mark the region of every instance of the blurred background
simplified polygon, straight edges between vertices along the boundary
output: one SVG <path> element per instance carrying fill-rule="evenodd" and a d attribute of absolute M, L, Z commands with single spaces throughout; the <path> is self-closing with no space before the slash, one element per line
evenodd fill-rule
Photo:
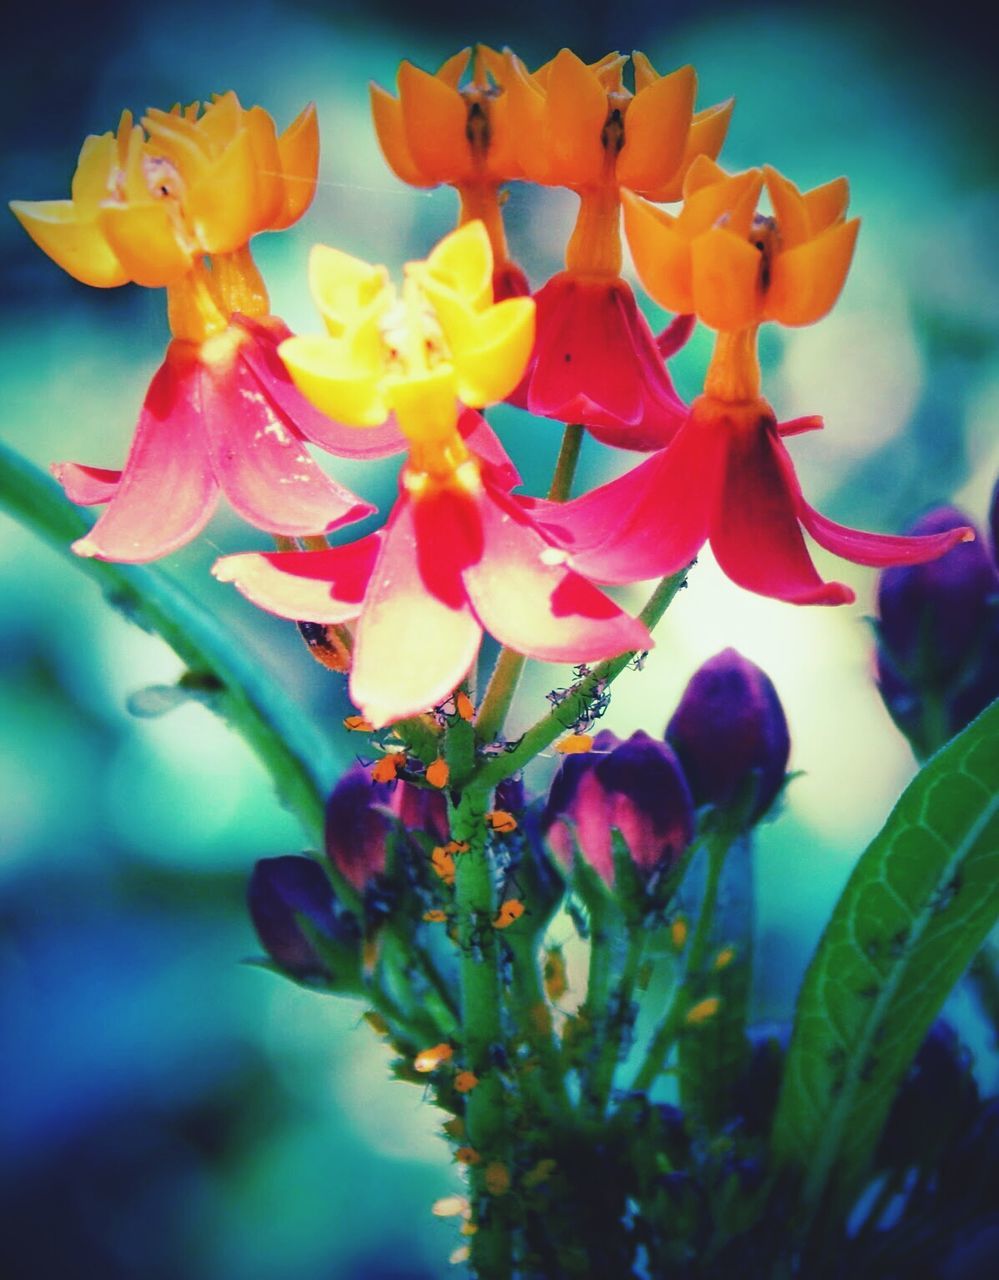
<path fill-rule="evenodd" d="M 420 1280 L 442 1274 L 454 1228 L 431 1217 L 432 1200 L 461 1186 L 419 1090 L 387 1080 L 387 1051 L 360 1022 L 361 1006 L 315 996 L 243 963 L 258 950 L 242 905 L 253 860 L 302 849 L 302 834 L 241 742 L 195 703 L 156 718 L 134 716 L 144 688 L 176 680 L 181 667 L 169 650 L 116 615 L 69 562 L 0 515 L 0 1002 L 4 1043 L 1 1121 L 4 1275 L 205 1280 Z M 415 6 L 368 0 L 363 7 L 253 0 L 209 6 L 176 0 L 168 6 L 80 5 L 43 22 L 25 6 L 7 21 L 2 120 L 4 199 L 64 197 L 83 135 L 114 128 L 120 110 L 192 100 L 234 87 L 245 104 L 262 103 L 283 128 L 310 97 L 317 101 L 323 140 L 321 186 L 309 215 L 293 230 L 254 242 L 276 313 L 298 331 L 317 327 L 303 278 L 309 246 L 318 239 L 398 269 L 453 225 L 454 194 L 412 192 L 390 175 L 377 149 L 367 110 L 367 80 L 391 86 L 401 56 L 430 69 L 473 39 L 512 46 L 533 66 L 569 42 L 582 57 L 642 47 L 661 71 L 692 61 L 700 72 L 700 105 L 738 97 L 724 162 L 730 169 L 770 161 L 804 188 L 846 172 L 863 226 L 853 271 L 834 314 L 812 330 L 764 333 L 765 386 L 781 418 L 822 412 L 828 430 L 791 441 L 806 496 L 835 520 L 895 532 L 932 504 L 954 500 L 981 524 L 999 461 L 999 261 L 995 83 L 988 77 L 980 15 L 968 5 L 932 14 L 903 6 L 704 3 L 514 6 L 484 16 L 466 5 Z M 771 674 L 788 712 L 797 777 L 781 819 L 761 831 L 756 857 L 761 934 L 758 1017 L 787 1019 L 807 955 L 853 863 L 915 769 L 910 751 L 884 712 L 871 679 L 874 574 L 816 555 L 822 569 L 857 588 L 855 607 L 800 610 L 740 592 L 705 557 L 663 626 L 645 673 L 620 680 L 606 725 L 660 734 L 687 679 L 703 660 L 732 643 Z M 143 393 L 167 340 L 163 295 L 131 287 L 100 293 L 74 283 L 34 249 L 11 217 L 0 221 L 2 438 L 41 466 L 63 459 L 120 466 Z M 255 611 L 206 573 L 217 553 L 264 546 L 262 538 L 222 511 L 203 537 L 164 566 L 223 619 L 328 732 L 344 764 L 356 748 L 338 728 L 348 709 L 339 681 L 313 664 L 291 628 Z M 510 244 L 537 283 L 557 269 L 576 203 L 569 193 L 511 191 Z M 547 481 L 560 432 L 503 409 L 494 420 L 534 492 Z M 969 997 L 959 993 L 948 1008 L 973 1046 L 982 1084 L 994 1088 L 998 1063 Z M 395 468 L 336 464 L 337 476 L 386 509 Z M 699 332 L 673 365 L 681 394 L 698 392 L 711 340 Z M 579 483 L 595 484 L 634 461 L 586 442 Z M 525 723 L 567 673 L 549 667 L 523 689 Z M 530 778 L 542 788 L 555 763 L 549 759 Z"/>

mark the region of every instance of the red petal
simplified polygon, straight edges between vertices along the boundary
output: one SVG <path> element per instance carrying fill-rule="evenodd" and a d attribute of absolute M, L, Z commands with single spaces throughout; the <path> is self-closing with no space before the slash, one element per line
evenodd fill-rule
<path fill-rule="evenodd" d="M 823 516 L 799 497 L 798 519 L 821 546 L 854 563 L 881 568 L 882 567 L 922 563 L 936 559 L 959 543 L 974 540 L 974 530 L 966 525 L 937 534 L 917 536 L 901 536 L 878 534 L 852 529 L 836 523 Z"/>
<path fill-rule="evenodd" d="M 416 563 L 426 591 L 454 610 L 461 608 L 467 597 L 461 575 L 465 568 L 478 562 L 483 555 L 483 533 L 480 513 L 481 501 L 462 490 L 443 488 L 411 502 L 411 517 L 416 539 Z"/>
<path fill-rule="evenodd" d="M 397 503 L 387 527 L 383 548 L 376 564 L 357 629 L 350 687 L 352 700 L 375 727 L 424 711 L 447 698 L 469 669 L 479 645 L 481 630 L 466 601 L 453 610 L 427 591 L 417 569 L 417 543 L 410 502 L 404 497 Z"/>
<path fill-rule="evenodd" d="M 655 339 L 658 352 L 664 360 L 669 358 L 684 346 L 689 339 L 696 325 L 697 318 L 694 314 L 677 315 L 673 320 Z"/>
<path fill-rule="evenodd" d="M 244 344 L 241 354 L 261 385 L 267 397 L 296 429 L 309 440 L 333 455 L 354 458 L 379 458 L 399 453 L 407 447 L 406 440 L 393 416 L 376 428 L 353 428 L 331 420 L 311 405 L 294 386 L 275 348 L 292 333 L 280 319 L 255 320 L 236 314 L 231 320 L 254 339 Z"/>
<path fill-rule="evenodd" d="M 798 523 L 798 502 L 800 496 L 786 452 L 778 439 L 773 423 L 762 418 L 756 423 L 747 422 L 729 433 L 729 443 L 720 504 L 711 528 L 710 541 L 721 569 L 738 585 L 760 594 L 800 604 L 838 604 L 852 602 L 855 593 L 841 583 L 824 583 L 817 573 L 806 548 Z"/>
<path fill-rule="evenodd" d="M 572 550 L 571 565 L 590 579 L 607 583 L 627 583 L 658 577 L 680 570 L 694 558 L 707 537 L 716 504 L 723 462 L 723 437 L 712 426 L 690 418 L 672 444 L 621 477 L 556 510 L 547 510 L 538 519 L 549 534 Z"/>
<path fill-rule="evenodd" d="M 526 275 L 519 266 L 511 262 L 506 262 L 494 268 L 493 277 L 493 289 L 494 301 L 498 302 L 511 297 L 530 296 L 531 292 L 530 285 Z"/>
<path fill-rule="evenodd" d="M 824 429 L 824 419 L 818 415 L 810 415 L 779 423 L 776 428 L 778 433 L 782 438 L 800 434 L 815 430 Z"/>
<path fill-rule="evenodd" d="M 61 484 L 68 498 L 73 502 L 80 505 L 94 505 L 108 503 L 115 495 L 122 473 L 119 471 L 96 468 L 74 463 L 56 463 L 51 466 L 51 471 L 56 480 Z"/>
<path fill-rule="evenodd" d="M 465 408 L 459 417 L 458 428 L 466 443 L 475 455 L 487 464 L 492 482 L 507 490 L 514 488 L 522 482 L 520 475 L 496 434 L 482 415 L 473 409 Z"/>
<path fill-rule="evenodd" d="M 212 358 L 211 342 L 201 347 L 210 353 L 201 359 L 201 389 L 204 423 L 210 457 L 217 481 L 234 509 L 254 526 L 292 537 L 327 531 L 370 514 L 375 509 L 325 475 L 310 456 L 303 439 L 242 358 L 242 349 L 254 345 L 242 342 L 237 350 Z"/>
<path fill-rule="evenodd" d="M 261 608 L 285 618 L 331 624 L 346 622 L 358 617 L 383 535 L 378 531 L 354 543 L 324 551 L 232 555 L 219 559 L 212 568 L 213 575 L 222 582 L 232 582 L 242 594 Z"/>
<path fill-rule="evenodd" d="M 482 559 L 464 569 L 463 576 L 470 600 L 484 628 L 506 645 L 523 654 L 546 661 L 595 661 L 633 649 L 647 649 L 654 643 L 645 625 L 623 612 L 614 602 L 564 565 L 564 558 L 547 542 L 515 501 L 500 493 L 486 491 L 479 504 L 485 543 Z"/>
<path fill-rule="evenodd" d="M 72 545 L 77 554 L 124 562 L 144 562 L 166 555 L 194 538 L 208 522 L 216 504 L 218 491 L 207 455 L 201 421 L 197 369 L 190 356 L 190 344 L 171 342 L 164 361 L 150 384 L 123 472 L 109 505 L 91 531 Z"/>

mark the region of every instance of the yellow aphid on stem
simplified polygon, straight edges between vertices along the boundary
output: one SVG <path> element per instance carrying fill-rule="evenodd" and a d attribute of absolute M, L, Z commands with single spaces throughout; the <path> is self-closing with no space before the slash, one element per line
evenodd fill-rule
<path fill-rule="evenodd" d="M 373 726 L 366 718 L 361 715 L 352 715 L 344 718 L 343 723 L 343 727 L 350 732 L 373 732 Z"/>
<path fill-rule="evenodd" d="M 509 834 L 516 830 L 518 825 L 515 817 L 506 810 L 492 810 L 485 815 L 485 822 L 491 830 L 500 834 Z"/>
<path fill-rule="evenodd" d="M 465 1070 L 457 1073 L 454 1079 L 454 1086 L 457 1091 L 464 1094 L 471 1092 L 479 1083 L 478 1077 L 471 1071 Z"/>
<path fill-rule="evenodd" d="M 439 756 L 426 768 L 425 777 L 427 782 L 432 786 L 439 789 L 444 788 L 448 783 L 450 772 L 447 762 Z"/>
<path fill-rule="evenodd" d="M 516 899 L 509 899 L 501 904 L 497 915 L 492 922 L 493 927 L 497 929 L 504 929 L 510 926 L 523 915 L 525 909 L 523 903 Z"/>
<path fill-rule="evenodd" d="M 672 922 L 670 926 L 670 939 L 672 947 L 678 952 L 682 951 L 685 947 L 688 935 L 688 925 L 686 919 L 682 916 L 678 916 Z"/>
<path fill-rule="evenodd" d="M 440 1198 L 434 1202 L 431 1210 L 433 1215 L 439 1217 L 451 1217 L 460 1216 L 466 1218 L 471 1216 L 471 1205 L 465 1196 L 453 1195 Z"/>
<path fill-rule="evenodd" d="M 568 989 L 567 968 L 561 947 L 553 947 L 545 951 L 542 970 L 544 987 L 549 1000 L 556 1002 L 564 996 Z"/>
<path fill-rule="evenodd" d="M 453 855 L 444 846 L 436 846 L 431 853 L 431 866 L 435 874 L 447 885 L 454 885 L 456 869 Z"/>
<path fill-rule="evenodd" d="M 468 695 L 463 691 L 459 691 L 455 696 L 455 706 L 457 715 L 464 721 L 469 722 L 474 718 L 474 706 Z"/>
<path fill-rule="evenodd" d="M 720 1008 L 720 1001 L 718 997 L 708 997 L 696 1003 L 688 1010 L 685 1020 L 688 1025 L 700 1025 L 714 1017 Z"/>
<path fill-rule="evenodd" d="M 555 752 L 564 755 L 586 753 L 593 749 L 593 739 L 591 735 L 582 733 L 573 733 L 555 743 Z"/>
<path fill-rule="evenodd" d="M 735 958 L 736 952 L 734 947 L 729 946 L 720 950 L 715 957 L 713 963 L 714 970 L 721 970 L 729 966 Z"/>
<path fill-rule="evenodd" d="M 375 762 L 371 772 L 372 781 L 380 783 L 388 783 L 396 780 L 400 769 L 404 767 L 406 758 L 405 752 L 398 751 L 388 753 Z"/>
<path fill-rule="evenodd" d="M 453 1057 L 453 1048 L 448 1044 L 443 1042 L 435 1046 L 423 1050 L 414 1057 L 413 1065 L 415 1070 L 424 1074 L 432 1072 Z"/>
<path fill-rule="evenodd" d="M 447 915 L 445 911 L 440 909 L 432 909 L 425 912 L 422 917 L 423 922 L 436 923 L 444 923 L 447 919 Z"/>
<path fill-rule="evenodd" d="M 508 1166 L 498 1161 L 493 1161 L 486 1166 L 483 1177 L 486 1190 L 493 1196 L 503 1196 L 509 1192 L 511 1184 L 511 1176 Z"/>

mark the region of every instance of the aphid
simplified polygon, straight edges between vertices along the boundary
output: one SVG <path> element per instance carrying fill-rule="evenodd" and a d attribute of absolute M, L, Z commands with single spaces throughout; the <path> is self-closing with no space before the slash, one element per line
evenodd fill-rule
<path fill-rule="evenodd" d="M 423 922 L 438 923 L 442 923 L 447 921 L 447 915 L 445 911 L 441 909 L 432 909 L 425 912 L 422 917 Z"/>
<path fill-rule="evenodd" d="M 498 913 L 491 923 L 495 929 L 506 929 L 523 915 L 525 909 L 523 903 L 517 899 L 509 899 L 500 905 Z"/>
<path fill-rule="evenodd" d="M 342 674 L 350 673 L 351 668 L 351 652 L 338 633 L 339 629 L 331 625 L 307 621 L 299 621 L 295 624 L 312 657 L 322 665 L 335 672 Z"/>
<path fill-rule="evenodd" d="M 440 789 L 447 785 L 450 771 L 447 763 L 442 757 L 438 757 L 426 768 L 425 775 L 426 781 L 433 787 Z"/>
<path fill-rule="evenodd" d="M 387 753 L 374 763 L 371 774 L 372 780 L 381 783 L 393 782 L 397 779 L 399 770 L 403 768 L 406 761 L 406 757 L 404 751 L 393 751 Z"/>
<path fill-rule="evenodd" d="M 629 663 L 629 667 L 636 672 L 640 672 L 644 670 L 650 651 L 646 650 L 636 653 Z"/>
<path fill-rule="evenodd" d="M 516 830 L 518 825 L 515 817 L 506 810 L 493 810 L 484 815 L 485 824 L 493 831 L 502 834 L 510 833 Z"/>
<path fill-rule="evenodd" d="M 556 752 L 563 755 L 585 753 L 591 751 L 593 746 L 593 739 L 589 734 L 581 732 L 575 732 L 556 742 L 554 748 Z"/>
<path fill-rule="evenodd" d="M 468 1070 L 464 1070 L 457 1073 L 454 1079 L 454 1086 L 457 1091 L 464 1094 L 470 1092 L 478 1085 L 479 1081 L 478 1077 L 472 1072 Z"/>
<path fill-rule="evenodd" d="M 720 1001 L 718 997 L 708 997 L 696 1003 L 688 1010 L 685 1020 L 688 1025 L 699 1025 L 713 1018 L 717 1013 L 720 1006 Z"/>
<path fill-rule="evenodd" d="M 413 1066 L 416 1071 L 422 1073 L 431 1073 L 453 1056 L 453 1049 L 449 1044 L 442 1042 L 435 1046 L 420 1051 L 414 1059 Z"/>
<path fill-rule="evenodd" d="M 347 731 L 354 732 L 365 732 L 370 733 L 374 731 L 373 726 L 366 718 L 360 715 L 352 715 L 343 719 L 343 726 Z"/>
<path fill-rule="evenodd" d="M 431 856 L 431 866 L 434 872 L 446 885 L 451 886 L 455 881 L 456 869 L 453 855 L 444 846 L 438 846 L 433 849 Z"/>

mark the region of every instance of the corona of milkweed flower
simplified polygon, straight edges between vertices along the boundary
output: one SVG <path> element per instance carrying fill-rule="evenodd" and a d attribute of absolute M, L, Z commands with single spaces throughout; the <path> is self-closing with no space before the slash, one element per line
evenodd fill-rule
<path fill-rule="evenodd" d="M 849 188 L 842 179 L 803 195 L 773 169 L 730 177 L 703 158 L 688 173 L 686 207 L 675 219 L 631 198 L 627 217 L 639 220 L 639 233 L 630 236 L 643 281 L 657 300 L 692 312 L 719 332 L 703 395 L 696 399 L 673 442 L 630 472 L 563 507 L 531 502 L 532 511 L 554 537 L 575 551 L 570 563 L 597 582 L 623 583 L 675 572 L 691 561 L 707 539 L 723 572 L 739 585 L 757 593 L 800 604 L 843 604 L 855 599 L 849 586 L 820 579 L 802 536 L 803 528 L 823 547 L 855 563 L 877 567 L 930 561 L 974 534 L 967 526 L 920 537 L 889 536 L 845 528 L 824 517 L 806 502 L 782 438 L 823 425 L 812 417 L 781 424 L 761 392 L 756 340 L 759 322 L 772 318 L 786 324 L 809 324 L 829 311 L 844 284 L 858 225 L 844 220 Z M 754 211 L 765 180 L 775 215 L 764 219 Z"/>
<path fill-rule="evenodd" d="M 489 235 L 494 261 L 493 289 L 496 300 L 528 294 L 530 289 L 522 269 L 510 259 L 502 220 L 500 186 L 522 176 L 515 157 L 506 81 L 510 70 L 504 56 L 481 43 L 448 59 L 433 75 L 404 60 L 397 73 L 398 98 L 373 83 L 370 87 L 372 114 L 378 139 L 387 163 L 402 181 L 421 188 L 445 183 L 456 188 L 460 202 L 459 226 L 474 220 L 482 221 Z"/>
<path fill-rule="evenodd" d="M 652 643 L 647 629 L 564 564 L 565 558 L 508 492 L 516 478 L 486 424 L 462 436 L 459 401 L 476 408 L 503 398 L 520 376 L 533 339 L 534 304 L 528 297 L 491 302 L 492 257 L 483 224 L 473 221 L 444 239 L 424 263 L 409 264 L 400 298 L 382 271 L 329 249 L 314 256 L 313 287 L 329 331 L 327 336 L 291 338 L 281 351 L 298 386 L 323 409 L 359 427 L 376 424 L 393 412 L 411 447 L 400 481 L 400 495 L 385 528 L 357 542 L 325 551 L 240 555 L 220 559 L 213 571 L 263 607 L 284 617 L 330 623 L 357 622 L 349 691 L 356 705 L 376 728 L 446 700 L 474 660 L 484 629 L 518 652 L 549 661 L 591 661 Z"/>
<path fill-rule="evenodd" d="M 221 489 L 242 518 L 272 532 L 292 536 L 327 531 L 368 514 L 372 508 L 324 475 L 307 451 L 306 440 L 338 452 L 355 452 L 355 436 L 323 418 L 297 393 L 275 351 L 289 329 L 269 312 L 268 294 L 250 255 L 247 242 L 256 232 L 286 227 L 302 215 L 313 197 L 318 161 L 318 137 L 314 108 L 309 105 L 280 137 L 270 116 L 258 106 L 245 110 L 230 92 L 205 107 L 151 112 L 137 125 L 126 111 L 116 132 L 86 139 L 67 201 L 13 202 L 12 211 L 39 246 L 74 278 L 104 288 L 130 282 L 167 289 L 171 342 L 147 393 L 128 458 L 121 472 L 65 463 L 53 469 L 74 502 L 109 504 L 91 531 L 73 545 L 76 553 L 121 561 L 146 561 L 167 554 L 193 538 L 210 519 Z"/>
<path fill-rule="evenodd" d="M 542 416 L 583 423 L 597 438 L 621 447 L 646 450 L 664 445 L 676 431 L 685 413 L 664 366 L 663 356 L 639 310 L 630 285 L 621 278 L 620 206 L 622 189 L 636 190 L 658 201 L 679 199 L 682 177 L 697 155 L 716 155 L 727 131 L 731 102 L 694 114 L 696 75 L 690 66 L 661 77 L 642 53 L 634 53 L 635 93 L 626 90 L 621 79 L 625 58 L 613 53 L 590 67 L 566 48 L 533 75 L 511 54 L 508 88 L 517 159 L 526 178 L 542 184 L 569 187 L 580 196 L 580 211 L 565 255 L 566 270 L 554 276 L 537 294 L 538 334 L 534 357 L 513 401 Z"/>

